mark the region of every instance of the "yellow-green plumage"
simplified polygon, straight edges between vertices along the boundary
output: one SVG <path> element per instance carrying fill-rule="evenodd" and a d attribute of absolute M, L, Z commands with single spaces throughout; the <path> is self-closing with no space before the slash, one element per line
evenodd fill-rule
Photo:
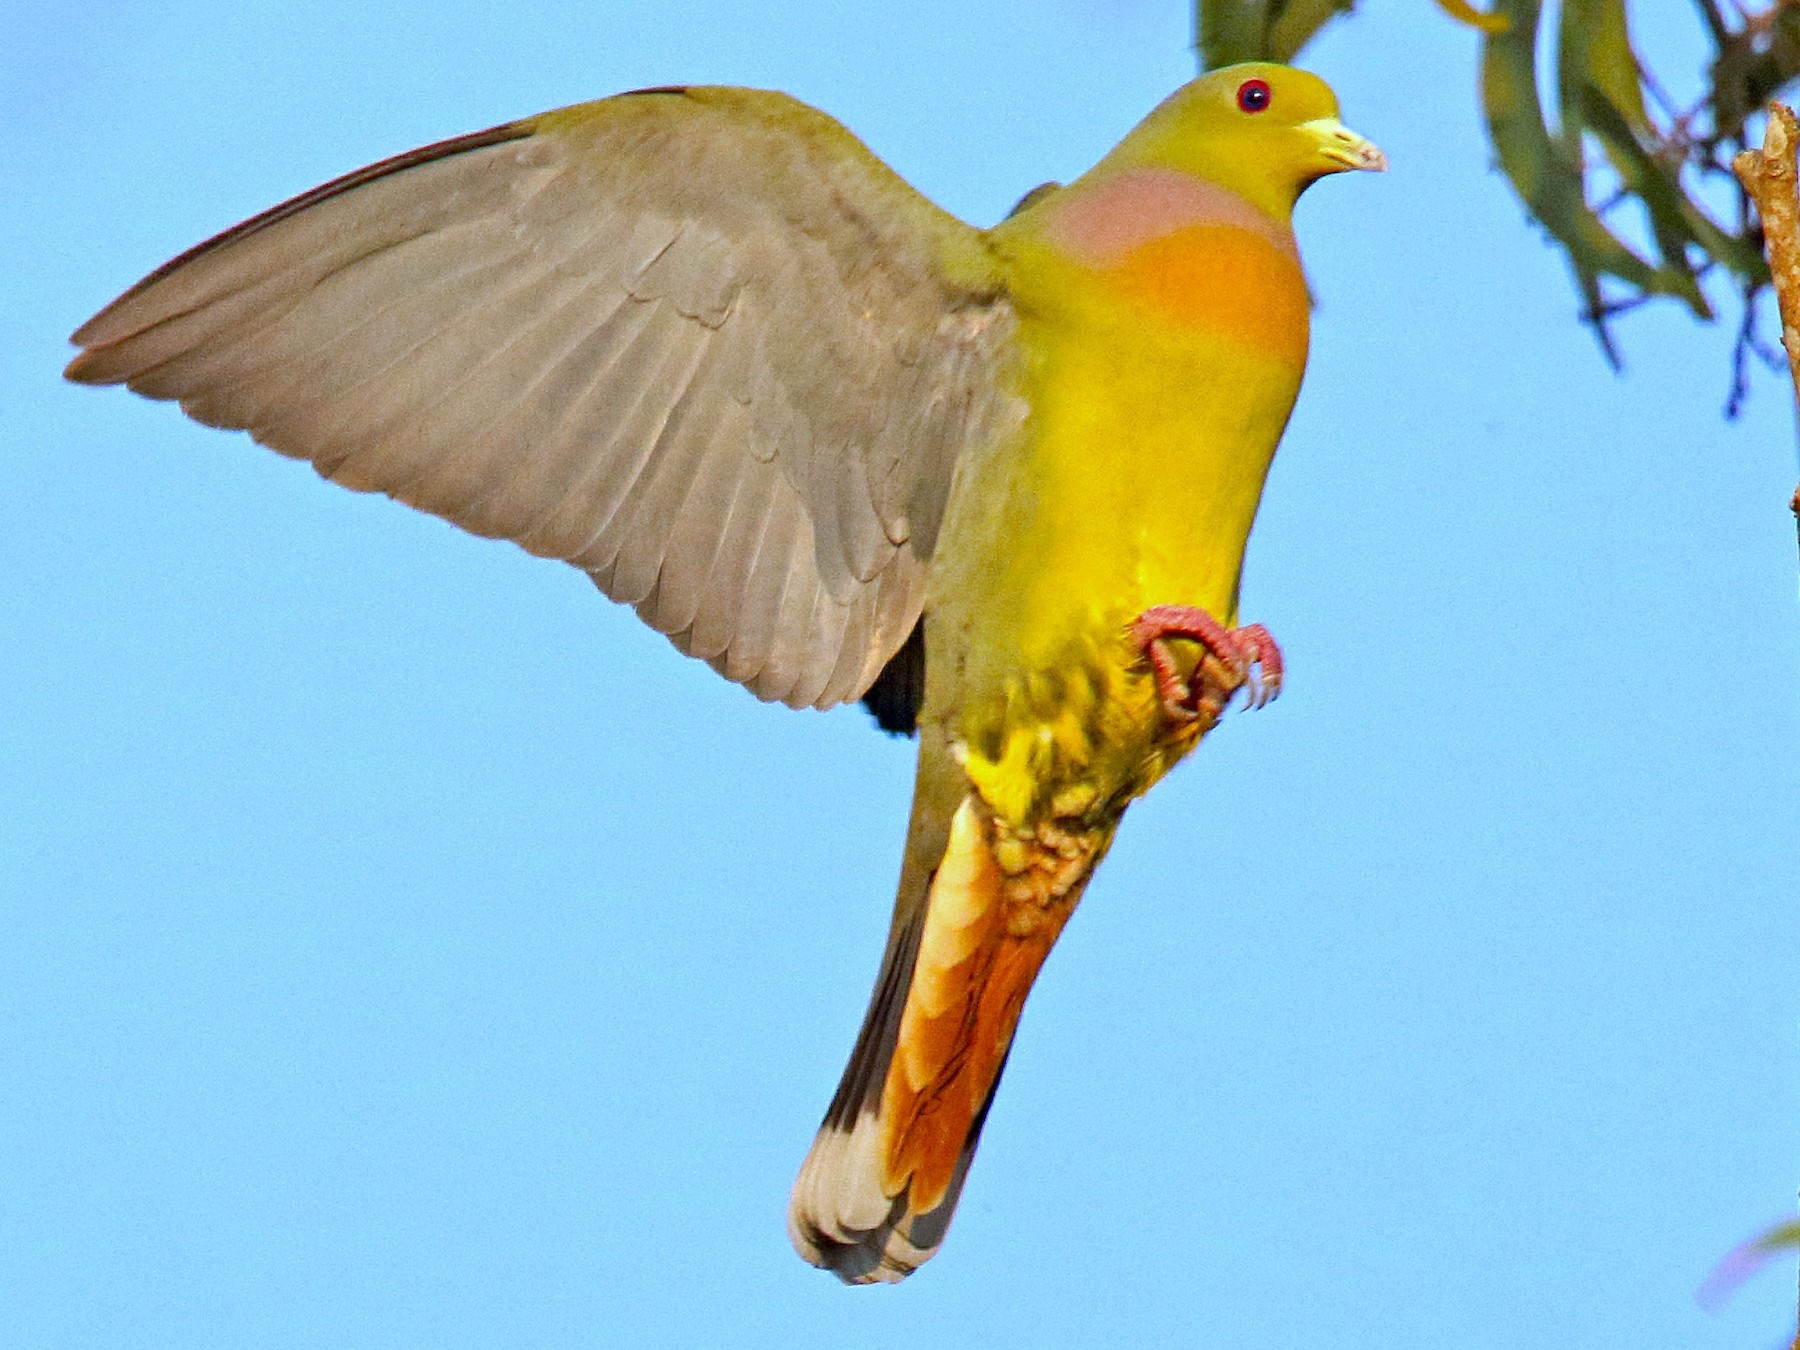
<path fill-rule="evenodd" d="M 1287 220 L 1299 181 L 1286 193 L 1250 190 L 1272 204 L 1247 224 L 1200 196 L 1195 213 L 1226 217 L 1176 226 L 1174 244 L 1147 221 L 1148 239 L 1096 259 L 1074 255 L 1057 226 L 1089 198 L 1119 191 L 1122 178 L 1181 171 L 1183 142 L 1152 120 L 1088 175 L 998 227 L 991 236 L 1019 310 L 1023 392 L 1032 414 L 1010 443 L 971 454 L 948 527 L 961 546 L 938 557 L 930 595 L 931 637 L 970 652 L 959 680 L 928 692 L 925 718 L 946 720 L 989 804 L 1016 825 L 1059 793 L 1080 787 L 1117 804 L 1146 790 L 1193 741 L 1163 719 L 1140 654 L 1125 641 L 1131 618 L 1158 603 L 1192 604 L 1234 624 L 1242 558 L 1270 461 L 1298 392 L 1308 335 L 1305 286 Z M 1314 80 L 1301 90 L 1319 101 L 1305 110 L 1325 118 L 1336 108 Z M 1237 177 L 1258 178 L 1254 161 Z"/>
<path fill-rule="evenodd" d="M 827 708 L 893 682 L 902 713 L 918 711 L 920 764 L 890 940 L 858 1043 L 791 1197 L 788 1228 L 800 1253 L 849 1281 L 899 1280 L 937 1249 L 953 1212 L 1027 993 L 1129 804 L 1193 747 L 1246 671 L 1225 661 L 1247 535 L 1306 361 L 1307 299 L 1288 214 L 1307 183 L 1343 168 L 1381 168 L 1380 152 L 1342 127 L 1324 83 L 1280 66 L 1217 71 L 1177 91 L 1093 170 L 982 232 L 923 199 L 833 119 L 777 93 L 719 88 L 652 89 L 546 114 L 372 165 L 254 218 L 161 268 L 81 327 L 70 379 L 127 385 L 314 464 L 319 473 L 576 565 L 675 643 L 766 699 Z M 1170 608 L 1174 647 L 1140 626 Z M 1171 702 L 1169 682 L 1187 682 L 1203 715 Z M 913 693 L 923 625 L 923 707 Z"/>

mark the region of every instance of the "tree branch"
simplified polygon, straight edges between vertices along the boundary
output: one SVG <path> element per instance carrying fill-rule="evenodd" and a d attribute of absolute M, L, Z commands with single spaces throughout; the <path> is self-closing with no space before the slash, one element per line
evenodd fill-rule
<path fill-rule="evenodd" d="M 1774 282 L 1782 324 L 1782 335 L 1797 396 L 1800 402 L 1800 198 L 1796 194 L 1796 147 L 1800 145 L 1800 121 L 1788 106 L 1773 102 L 1769 107 L 1763 149 L 1742 151 L 1733 158 L 1732 168 L 1754 200 L 1763 223 L 1765 249 Z"/>
<path fill-rule="evenodd" d="M 1762 150 L 1744 150 L 1735 156 L 1731 166 L 1755 202 L 1763 225 L 1764 244 L 1780 311 L 1782 334 L 1797 403 L 1800 407 L 1800 197 L 1796 194 L 1800 171 L 1795 154 L 1800 145 L 1800 121 L 1790 107 L 1771 102 Z M 1800 531 L 1800 488 L 1790 504 Z"/>

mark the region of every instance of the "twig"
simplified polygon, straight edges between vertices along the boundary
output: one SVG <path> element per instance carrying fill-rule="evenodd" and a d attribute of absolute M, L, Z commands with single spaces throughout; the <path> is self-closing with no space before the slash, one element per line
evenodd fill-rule
<path fill-rule="evenodd" d="M 1782 336 L 1798 406 L 1800 402 L 1800 198 L 1795 187 L 1800 171 L 1795 153 L 1800 144 L 1800 121 L 1791 108 L 1779 103 L 1769 104 L 1763 149 L 1741 151 L 1732 161 L 1733 169 L 1754 201 L 1763 224 L 1764 243 L 1780 311 Z M 1800 489 L 1793 503 L 1800 532 Z"/>

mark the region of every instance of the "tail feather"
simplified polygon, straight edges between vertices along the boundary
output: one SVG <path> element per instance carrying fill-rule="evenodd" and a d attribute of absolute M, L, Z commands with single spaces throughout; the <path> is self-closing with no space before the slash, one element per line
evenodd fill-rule
<path fill-rule="evenodd" d="M 977 798 L 968 795 L 953 814 L 941 861 L 928 881 L 924 903 L 901 909 L 855 1049 L 793 1191 L 789 1208 L 789 1234 L 802 1257 L 852 1283 L 900 1281 L 934 1252 L 945 1237 L 1005 1063 L 1026 995 L 1110 836 L 1110 829 L 1076 833 L 1052 829 L 999 839 L 1000 830 Z"/>

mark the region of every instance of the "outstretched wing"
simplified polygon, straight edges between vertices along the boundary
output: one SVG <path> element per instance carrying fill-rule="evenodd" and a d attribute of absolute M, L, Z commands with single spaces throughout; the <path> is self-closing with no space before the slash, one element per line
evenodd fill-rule
<path fill-rule="evenodd" d="M 174 400 L 201 422 L 236 429 L 354 489 L 382 492 L 469 529 L 574 564 L 675 643 L 766 699 L 823 707 L 860 696 L 913 629 L 958 453 L 1023 416 L 1006 371 L 1014 316 L 981 234 L 928 203 L 831 118 L 776 92 L 700 87 L 624 94 L 420 149 L 346 176 L 239 225 L 161 268 L 80 328 L 69 378 Z"/>

